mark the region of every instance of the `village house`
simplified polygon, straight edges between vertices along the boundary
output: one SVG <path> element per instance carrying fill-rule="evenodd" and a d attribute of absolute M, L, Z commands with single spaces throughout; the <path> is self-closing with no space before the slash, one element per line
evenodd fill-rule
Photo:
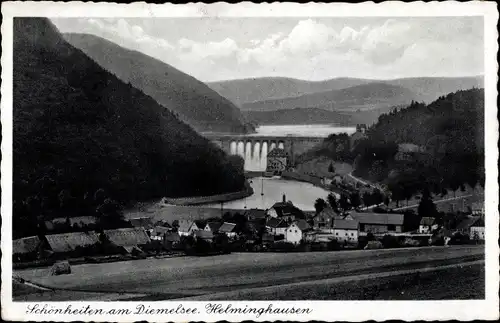
<path fill-rule="evenodd" d="M 97 233 L 93 232 L 70 232 L 72 233 L 53 234 L 44 236 L 47 243 L 43 246 L 48 248 L 46 250 L 51 253 L 60 254 L 65 254 L 67 255 L 77 250 L 78 249 L 90 247 L 97 245 L 99 242 L 99 237 Z"/>
<path fill-rule="evenodd" d="M 477 221 L 481 219 L 481 217 L 479 216 L 468 216 L 465 218 L 460 222 L 456 225 L 455 231 L 460 233 L 464 235 L 469 235 L 470 237 L 471 229 L 472 225 L 476 223 Z"/>
<path fill-rule="evenodd" d="M 36 260 L 39 256 L 42 250 L 41 251 L 42 246 L 42 242 L 38 236 L 32 236 L 30 237 L 26 237 L 19 239 L 13 240 L 12 251 L 13 257 L 13 261 L 23 261 Z"/>
<path fill-rule="evenodd" d="M 188 220 L 181 220 L 179 221 L 178 234 L 181 236 L 187 236 L 192 234 L 196 231 L 200 230 L 196 223 L 194 221 Z"/>
<path fill-rule="evenodd" d="M 237 235 L 236 228 L 236 224 L 234 223 L 224 222 L 220 227 L 218 232 L 226 234 L 229 238 L 233 238 Z"/>
<path fill-rule="evenodd" d="M 163 239 L 163 246 L 166 250 L 170 250 L 178 248 L 180 244 L 180 237 L 178 233 L 176 232 L 169 232 L 167 233 L 166 233 Z"/>
<path fill-rule="evenodd" d="M 339 242 L 353 243 L 357 243 L 359 234 L 359 221 L 355 220 L 335 219 L 333 223 L 332 230 L 333 235 L 335 239 Z"/>
<path fill-rule="evenodd" d="M 285 151 L 284 149 L 278 148 L 273 148 L 267 155 L 267 166 L 266 171 L 275 175 L 281 175 L 282 172 L 286 170 L 288 163 L 288 155 Z"/>
<path fill-rule="evenodd" d="M 484 218 L 480 216 L 470 227 L 470 233 L 469 235 L 471 240 L 485 240 L 485 225 Z"/>
<path fill-rule="evenodd" d="M 136 228 L 142 228 L 151 233 L 153 229 L 155 226 L 151 217 L 135 217 L 137 218 L 132 218 L 128 219 L 128 220 L 133 227 Z"/>
<path fill-rule="evenodd" d="M 350 214 L 355 221 L 356 219 L 359 223 L 359 229 L 360 235 L 365 235 L 370 232 L 374 234 L 401 233 L 404 219 L 404 214 L 380 213 L 365 213 L 351 212 Z"/>
<path fill-rule="evenodd" d="M 332 224 L 334 221 L 334 219 L 342 219 L 344 218 L 337 213 L 330 207 L 325 207 L 322 211 L 313 217 L 314 228 L 317 229 L 327 228 L 331 228 Z"/>
<path fill-rule="evenodd" d="M 267 232 L 274 236 L 282 235 L 284 236 L 285 235 L 285 231 L 288 226 L 286 222 L 284 220 L 277 218 L 269 218 L 267 222 L 266 223 L 266 228 Z"/>
<path fill-rule="evenodd" d="M 163 241 L 165 235 L 170 232 L 170 229 L 166 227 L 159 226 L 155 226 L 152 231 L 150 235 L 150 239 L 156 241 Z"/>
<path fill-rule="evenodd" d="M 142 248 L 146 246 L 151 243 L 151 240 L 145 229 L 141 228 L 119 228 L 121 229 L 104 230 L 104 234 L 112 245 L 120 248 L 127 253 L 142 253 Z"/>
<path fill-rule="evenodd" d="M 311 229 L 310 225 L 304 220 L 303 219 L 295 221 L 286 228 L 285 233 L 285 241 L 288 242 L 295 244 L 299 244 L 303 239 L 305 233 L 311 230 Z"/>
<path fill-rule="evenodd" d="M 220 222 L 210 221 L 212 222 L 207 222 L 207 223 L 204 228 L 204 231 L 209 231 L 213 234 L 217 233 L 222 225 L 222 223 Z"/>
<path fill-rule="evenodd" d="M 431 233 L 433 225 L 435 224 L 435 218 L 431 217 L 422 217 L 419 226 L 418 233 L 423 234 Z"/>
<path fill-rule="evenodd" d="M 172 227 L 170 223 L 164 220 L 159 220 L 161 221 L 157 221 L 154 226 L 156 227 L 158 226 L 170 229 L 172 229 Z"/>
<path fill-rule="evenodd" d="M 286 197 L 287 196 L 283 195 L 283 201 L 275 203 L 271 208 L 267 210 L 267 215 L 272 218 L 279 218 L 289 223 L 296 220 L 305 218 L 305 214 L 298 208 L 294 206 L 291 202 L 286 202 Z"/>

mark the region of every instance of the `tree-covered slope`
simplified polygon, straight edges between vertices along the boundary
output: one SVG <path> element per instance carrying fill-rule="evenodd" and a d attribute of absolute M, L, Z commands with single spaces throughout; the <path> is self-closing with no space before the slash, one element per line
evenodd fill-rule
<path fill-rule="evenodd" d="M 398 194 L 403 194 L 398 189 L 405 188 L 406 192 L 418 190 L 425 186 L 438 192 L 444 188 L 455 190 L 461 185 L 468 184 L 473 186 L 484 181 L 484 90 L 475 88 L 468 90 L 455 92 L 442 97 L 429 104 L 413 102 L 409 107 L 380 116 L 378 122 L 367 130 L 367 139 L 358 145 L 355 152 L 357 156 L 355 174 L 376 181 L 384 181 Z M 410 145 L 398 146 L 402 144 L 412 144 L 418 146 L 420 151 L 405 151 Z"/>
<path fill-rule="evenodd" d="M 80 213 L 83 196 L 92 196 L 101 187 L 111 198 L 124 202 L 132 200 L 145 200 L 162 196 L 177 196 L 206 195 L 240 190 L 244 185 L 243 167 L 240 161 L 228 156 L 177 118 L 174 114 L 147 95 L 109 73 L 80 51 L 67 43 L 49 20 L 41 18 L 14 18 L 13 113 L 13 172 L 14 216 L 48 216 L 61 211 L 64 203 L 65 217 Z M 69 206 L 61 200 L 72 200 Z"/>
<path fill-rule="evenodd" d="M 140 52 L 127 49 L 97 36 L 86 34 L 64 34 L 64 38 L 71 44 L 82 51 L 107 70 L 119 77 L 122 81 L 131 83 L 135 87 L 150 96 L 163 106 L 178 114 L 181 119 L 192 126 L 198 131 L 211 131 L 243 133 L 252 130 L 251 126 L 246 124 L 238 108 L 233 103 L 210 88 L 205 84 L 165 63 Z"/>

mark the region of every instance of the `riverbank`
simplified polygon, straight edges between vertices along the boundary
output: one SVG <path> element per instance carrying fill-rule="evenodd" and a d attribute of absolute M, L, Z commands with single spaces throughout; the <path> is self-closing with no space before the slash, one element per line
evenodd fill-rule
<path fill-rule="evenodd" d="M 247 181 L 245 189 L 237 192 L 226 193 L 222 194 L 207 196 L 186 197 L 176 198 L 170 198 L 166 197 L 163 199 L 164 203 L 173 205 L 182 206 L 199 205 L 204 204 L 217 203 L 221 203 L 236 200 L 242 199 L 247 197 L 253 195 L 254 191 Z"/>

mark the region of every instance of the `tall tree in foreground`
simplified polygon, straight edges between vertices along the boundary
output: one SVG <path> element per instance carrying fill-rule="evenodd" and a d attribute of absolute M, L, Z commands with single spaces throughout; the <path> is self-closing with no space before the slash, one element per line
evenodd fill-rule
<path fill-rule="evenodd" d="M 437 213 L 436 205 L 434 203 L 428 189 L 424 189 L 422 197 L 421 200 L 418 206 L 418 215 L 421 217 L 435 217 Z"/>
<path fill-rule="evenodd" d="M 321 198 L 317 198 L 314 204 L 314 205 L 316 212 L 316 214 L 318 214 L 322 211 L 323 211 L 327 204 L 325 200 Z"/>
<path fill-rule="evenodd" d="M 330 193 L 327 198 L 328 202 L 328 203 L 332 209 L 336 212 L 338 212 L 338 207 L 337 200 L 334 194 L 332 193 Z"/>

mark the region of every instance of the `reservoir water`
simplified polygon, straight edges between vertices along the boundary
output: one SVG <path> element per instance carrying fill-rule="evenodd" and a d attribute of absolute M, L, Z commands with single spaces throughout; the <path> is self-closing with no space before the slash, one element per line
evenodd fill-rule
<path fill-rule="evenodd" d="M 347 133 L 349 135 L 355 133 L 356 129 L 355 127 L 343 127 L 330 124 L 316 124 L 312 125 L 266 125 L 258 126 L 254 135 L 263 136 L 296 136 L 300 137 L 304 136 L 319 137 L 327 137 L 331 134 Z"/>
<path fill-rule="evenodd" d="M 282 201 L 283 193 L 286 197 L 286 200 L 292 201 L 295 206 L 305 211 L 314 211 L 314 203 L 317 198 L 326 198 L 329 192 L 323 188 L 317 187 L 309 183 L 281 179 L 279 178 L 255 177 L 250 180 L 250 184 L 254 190 L 254 194 L 246 198 L 223 203 L 223 207 L 229 209 L 248 209 L 252 208 L 267 209 L 271 207 L 274 203 Z M 199 205 L 203 207 L 221 208 L 221 203 Z"/>

